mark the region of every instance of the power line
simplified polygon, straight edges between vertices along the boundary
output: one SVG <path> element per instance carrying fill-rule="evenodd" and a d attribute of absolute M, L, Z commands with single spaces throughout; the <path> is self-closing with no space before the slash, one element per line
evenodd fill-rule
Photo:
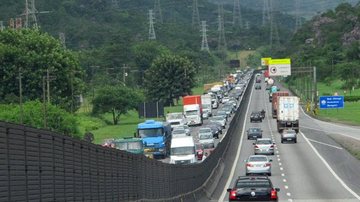
<path fill-rule="evenodd" d="M 198 27 L 196 28 L 200 27 L 200 20 L 198 6 L 198 2 L 197 0 L 193 0 L 192 11 L 192 25 L 194 29 L 195 25 Z"/>
<path fill-rule="evenodd" d="M 236 25 L 240 25 L 238 26 L 243 27 L 242 16 L 241 9 L 240 0 L 234 0 L 233 11 L 233 22 L 232 22 L 234 26 Z"/>
<path fill-rule="evenodd" d="M 155 18 L 159 20 L 160 23 L 163 23 L 163 20 L 161 7 L 160 0 L 155 0 L 154 7 Z"/>
<path fill-rule="evenodd" d="M 112 0 L 112 8 L 115 9 L 119 9 L 120 8 L 119 5 L 119 1 L 117 0 Z"/>
<path fill-rule="evenodd" d="M 154 14 L 152 9 L 150 9 L 149 12 L 149 40 L 156 40 L 156 36 L 154 26 Z"/>
<path fill-rule="evenodd" d="M 262 26 L 264 26 L 268 23 L 270 22 L 270 13 L 269 4 L 269 0 L 263 0 L 263 4 L 262 19 Z"/>
<path fill-rule="evenodd" d="M 276 45 L 279 45 L 280 42 L 278 29 L 277 24 L 277 23 L 273 8 L 274 7 L 273 3 L 274 2 L 270 0 L 269 2 L 270 12 L 270 55 L 271 55 L 274 43 L 274 40 Z"/>
<path fill-rule="evenodd" d="M 209 48 L 207 38 L 207 28 L 206 21 L 202 21 L 201 24 L 202 29 L 201 30 L 202 34 L 202 38 L 201 51 L 205 51 L 209 52 Z"/>
<path fill-rule="evenodd" d="M 38 20 L 36 14 L 40 14 L 49 13 L 49 11 L 37 11 L 36 7 L 35 6 L 35 0 L 25 0 L 25 10 L 22 16 L 25 16 L 25 28 L 29 28 L 31 25 L 36 28 L 38 28 Z"/>
<path fill-rule="evenodd" d="M 295 32 L 301 27 L 302 23 L 301 24 L 300 9 L 300 1 L 302 0 L 295 0 L 295 19 L 296 17 L 295 22 Z"/>
<path fill-rule="evenodd" d="M 3 21 L 0 21 L 0 31 L 3 31 L 4 29 L 4 25 Z"/>
<path fill-rule="evenodd" d="M 226 51 L 227 47 L 225 36 L 225 32 L 223 14 L 224 13 L 223 4 L 221 3 L 218 7 L 218 30 L 219 34 L 218 39 L 218 50 L 221 51 Z"/>

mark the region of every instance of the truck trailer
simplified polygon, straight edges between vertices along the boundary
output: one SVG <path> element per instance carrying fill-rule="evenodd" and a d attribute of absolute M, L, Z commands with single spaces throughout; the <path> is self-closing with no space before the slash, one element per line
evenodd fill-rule
<path fill-rule="evenodd" d="M 202 107 L 201 96 L 199 95 L 195 95 L 191 96 L 184 96 L 183 99 L 183 111 L 186 119 L 187 125 L 191 126 L 192 125 L 202 125 L 203 121 L 202 120 Z"/>
<path fill-rule="evenodd" d="M 284 129 L 292 129 L 296 131 L 298 134 L 299 130 L 299 113 L 300 109 L 299 102 L 300 101 L 299 97 L 293 96 L 280 96 L 277 101 L 277 128 L 280 133 L 282 133 Z"/>
<path fill-rule="evenodd" d="M 277 110 L 278 104 L 277 106 L 278 101 L 278 98 L 281 96 L 289 96 L 289 92 L 287 91 L 280 91 L 278 92 L 274 92 L 272 95 L 272 117 L 275 118 L 277 117 Z"/>

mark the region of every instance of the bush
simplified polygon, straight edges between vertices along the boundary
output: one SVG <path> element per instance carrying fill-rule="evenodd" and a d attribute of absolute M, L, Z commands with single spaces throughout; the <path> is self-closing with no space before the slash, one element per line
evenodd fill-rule
<path fill-rule="evenodd" d="M 358 102 L 360 100 L 360 96 L 345 96 L 344 99 L 345 102 Z"/>

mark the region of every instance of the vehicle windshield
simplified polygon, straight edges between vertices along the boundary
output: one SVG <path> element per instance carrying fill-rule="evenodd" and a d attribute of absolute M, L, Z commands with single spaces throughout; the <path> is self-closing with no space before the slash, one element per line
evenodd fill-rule
<path fill-rule="evenodd" d="M 270 181 L 264 180 L 249 180 L 247 181 L 243 180 L 239 180 L 236 184 L 236 188 L 250 188 L 267 187 L 271 187 L 270 183 L 268 182 Z"/>
<path fill-rule="evenodd" d="M 224 111 L 218 111 L 217 114 L 220 115 L 225 115 L 227 113 Z"/>
<path fill-rule="evenodd" d="M 180 125 L 180 122 L 171 122 L 170 124 L 173 126 Z"/>
<path fill-rule="evenodd" d="M 203 148 L 202 144 L 195 144 L 195 148 L 196 150 L 203 149 Z"/>
<path fill-rule="evenodd" d="M 212 117 L 212 120 L 223 120 L 225 119 L 221 116 L 216 116 Z"/>
<path fill-rule="evenodd" d="M 191 116 L 198 115 L 198 110 L 190 110 L 185 112 L 186 116 Z"/>
<path fill-rule="evenodd" d="M 253 156 L 255 157 L 250 157 L 248 161 L 251 162 L 262 162 L 267 161 L 269 160 L 265 157 L 257 156 Z"/>
<path fill-rule="evenodd" d="M 212 139 L 212 135 L 210 134 L 200 134 L 199 137 L 200 140 L 211 139 Z"/>
<path fill-rule="evenodd" d="M 259 132 L 261 132 L 261 129 L 259 128 L 250 128 L 249 131 L 254 133 Z"/>
<path fill-rule="evenodd" d="M 166 118 L 167 116 L 167 119 L 182 119 L 183 118 L 183 114 L 167 114 Z"/>
<path fill-rule="evenodd" d="M 120 150 L 141 150 L 142 148 L 142 143 L 141 141 L 138 141 L 134 142 L 115 142 L 115 147 Z"/>
<path fill-rule="evenodd" d="M 188 155 L 195 154 L 195 147 L 191 146 L 189 147 L 179 147 L 171 148 L 171 155 Z"/>
<path fill-rule="evenodd" d="M 185 130 L 181 130 L 180 128 L 180 130 L 178 129 L 176 130 L 175 130 L 171 133 L 174 134 L 185 134 L 186 133 Z"/>
<path fill-rule="evenodd" d="M 201 128 L 199 131 L 199 133 L 210 133 L 211 131 L 211 129 L 209 128 Z"/>
<path fill-rule="evenodd" d="M 257 140 L 256 144 L 272 144 L 272 141 L 270 140 Z"/>
<path fill-rule="evenodd" d="M 157 128 L 155 129 L 139 129 L 139 131 L 138 129 L 139 135 L 141 138 L 152 137 L 162 136 L 163 132 L 163 129 L 161 128 Z"/>

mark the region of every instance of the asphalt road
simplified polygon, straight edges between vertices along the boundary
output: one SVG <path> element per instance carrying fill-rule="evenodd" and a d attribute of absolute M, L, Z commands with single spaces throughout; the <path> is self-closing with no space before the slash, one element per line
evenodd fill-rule
<path fill-rule="evenodd" d="M 232 172 L 224 175 L 225 183 L 219 183 L 218 191 L 213 195 L 213 199 L 217 201 L 225 201 L 229 198 L 226 189 L 232 187 L 237 176 L 245 175 L 245 165 L 244 161 L 248 156 L 253 154 L 253 140 L 247 140 L 246 129 L 252 126 L 260 126 L 263 130 L 263 137 L 270 137 L 276 142 L 275 155 L 270 157 L 273 159 L 272 166 L 272 176 L 270 177 L 275 187 L 279 187 L 281 190 L 279 194 L 279 201 L 313 201 L 317 202 L 342 201 L 360 201 L 360 161 L 351 156 L 347 151 L 333 141 L 327 134 L 331 132 L 335 134 L 353 136 L 358 139 L 360 135 L 360 129 L 356 127 L 352 127 L 336 124 L 331 124 L 315 120 L 301 113 L 300 123 L 301 128 L 297 144 L 288 143 L 281 145 L 280 136 L 276 129 L 276 120 L 271 118 L 271 103 L 268 102 L 268 95 L 265 91 L 265 84 L 262 84 L 262 90 L 254 90 L 251 94 L 251 100 L 246 114 L 245 127 L 242 131 L 242 137 L 240 141 L 240 152 L 238 156 L 235 160 Z M 249 118 L 251 111 L 258 111 L 262 109 L 266 109 L 266 117 L 262 123 L 250 123 Z"/>

